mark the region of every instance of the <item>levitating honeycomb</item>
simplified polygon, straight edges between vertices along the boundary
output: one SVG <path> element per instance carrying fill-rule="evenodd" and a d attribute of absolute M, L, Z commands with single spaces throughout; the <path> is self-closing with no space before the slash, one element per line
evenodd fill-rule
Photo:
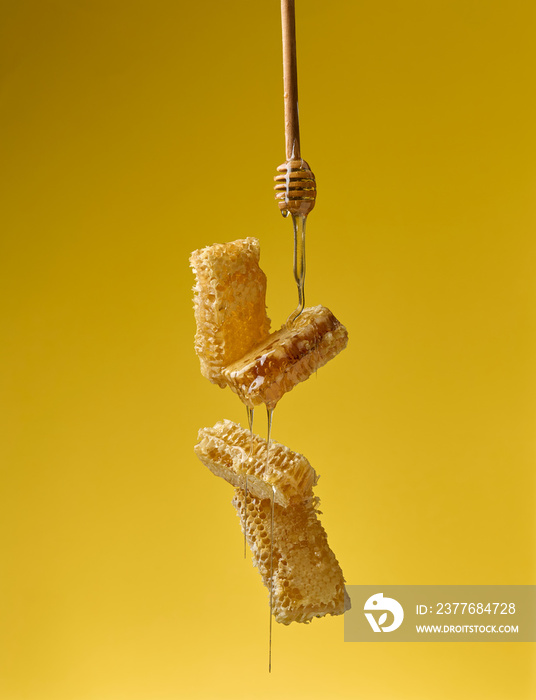
<path fill-rule="evenodd" d="M 348 335 L 345 328 L 328 309 L 322 306 L 317 306 L 304 309 L 291 326 L 286 326 L 273 333 L 243 356 L 223 369 L 223 376 L 231 388 L 248 407 L 252 408 L 262 403 L 271 408 L 275 406 L 282 396 L 308 377 L 334 357 L 347 345 Z"/>
<path fill-rule="evenodd" d="M 201 364 L 201 373 L 212 382 L 224 388 L 227 384 L 220 374 L 223 367 L 243 356 L 250 348 L 269 335 L 270 321 L 266 314 L 265 298 L 266 292 L 266 276 L 259 266 L 260 248 L 258 240 L 251 237 L 224 244 L 216 244 L 193 252 L 190 257 L 190 263 L 196 277 L 196 284 L 194 288 L 194 307 L 197 329 L 195 339 L 195 349 Z"/>
<path fill-rule="evenodd" d="M 248 478 L 248 493 L 259 498 L 271 498 L 273 486 L 275 502 L 286 508 L 291 502 L 312 496 L 312 488 L 316 481 L 316 474 L 305 457 L 274 441 L 270 443 L 269 460 L 267 464 L 267 441 L 254 433 L 251 439 L 250 431 L 231 421 L 225 420 L 217 423 L 213 428 L 204 428 L 199 431 L 197 444 L 194 449 L 199 458 L 215 475 L 223 478 L 234 486 L 244 489 L 246 474 Z"/>
<path fill-rule="evenodd" d="M 233 502 L 242 523 L 246 522 L 246 537 L 252 553 L 254 565 L 258 568 L 265 586 L 273 592 L 273 613 L 276 621 L 285 624 L 293 622 L 308 622 L 315 617 L 321 617 L 328 614 L 337 615 L 350 608 L 350 601 L 345 589 L 342 570 L 328 543 L 325 531 L 317 517 L 315 498 L 309 498 L 284 508 L 275 503 L 273 525 L 272 579 L 270 578 L 271 504 L 269 499 L 260 499 L 248 496 L 246 502 L 244 491 L 236 488 Z"/>
<path fill-rule="evenodd" d="M 235 487 L 234 504 L 237 510 L 257 567 L 266 586 L 272 588 L 274 617 L 280 623 L 303 622 L 329 614 L 340 614 L 350 607 L 341 569 L 327 542 L 326 534 L 317 516 L 317 500 L 312 493 L 317 477 L 309 462 L 302 456 L 275 442 L 270 443 L 268 458 L 266 441 L 227 419 L 199 432 L 199 444 L 194 448 L 200 460 L 216 475 L 225 479 Z M 252 237 L 230 243 L 214 245 L 192 253 L 190 261 L 195 273 L 194 305 L 197 328 L 195 344 L 203 375 L 223 388 L 228 383 L 250 409 L 263 402 L 272 409 L 282 396 L 339 353 L 347 344 L 347 331 L 327 308 L 320 306 L 305 309 L 291 325 L 269 335 L 269 322 L 265 309 L 266 277 L 259 267 L 259 242 Z M 271 521 L 272 498 L 274 510 L 273 531 L 273 578 L 270 577 Z M 248 494 L 245 498 L 246 474 Z"/>

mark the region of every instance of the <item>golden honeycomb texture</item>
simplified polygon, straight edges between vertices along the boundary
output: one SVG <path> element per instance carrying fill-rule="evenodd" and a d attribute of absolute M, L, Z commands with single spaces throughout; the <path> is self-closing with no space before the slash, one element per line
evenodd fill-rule
<path fill-rule="evenodd" d="M 312 494 L 318 477 L 305 457 L 274 441 L 268 441 L 230 420 L 222 420 L 213 427 L 200 429 L 194 451 L 202 463 L 215 475 L 235 486 L 234 504 L 240 516 L 242 528 L 252 553 L 253 562 L 271 593 L 273 616 L 280 623 L 309 622 L 315 617 L 340 614 L 350 607 L 341 568 L 327 541 L 327 536 L 317 516 L 318 498 Z M 346 329 L 325 306 L 306 307 L 297 318 L 270 335 L 265 308 L 266 277 L 259 266 L 260 250 L 258 239 L 247 238 L 224 244 L 216 244 L 193 252 L 189 260 L 195 274 L 194 305 L 197 328 L 195 344 L 203 375 L 221 387 L 229 386 L 250 410 L 263 403 L 272 411 L 283 395 L 305 380 L 345 348 L 349 339 Z"/>
<path fill-rule="evenodd" d="M 221 374 L 223 367 L 243 356 L 246 351 L 269 335 L 270 321 L 266 314 L 265 298 L 266 292 L 266 276 L 259 266 L 260 247 L 257 239 L 250 237 L 223 244 L 216 244 L 193 252 L 189 259 L 196 278 L 194 289 L 194 310 L 196 322 L 195 349 L 201 364 L 201 372 L 207 379 L 223 388 L 227 385 Z"/>

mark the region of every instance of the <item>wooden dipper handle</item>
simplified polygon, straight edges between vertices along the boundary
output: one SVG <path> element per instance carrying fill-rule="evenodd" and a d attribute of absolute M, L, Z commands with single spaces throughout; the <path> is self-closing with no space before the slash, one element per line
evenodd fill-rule
<path fill-rule="evenodd" d="M 295 13 L 295 0 L 281 0 L 283 51 L 285 132 L 286 154 L 286 163 L 280 165 L 277 169 L 280 174 L 275 177 L 276 200 L 282 213 L 286 213 L 307 215 L 314 207 L 316 196 L 316 187 L 315 178 L 307 163 L 301 158 L 298 107 L 297 67 L 296 48 Z"/>
<path fill-rule="evenodd" d="M 281 0 L 283 52 L 284 100 L 285 124 L 286 156 L 287 161 L 300 159 L 300 141 L 298 107 L 297 64 L 296 51 L 295 8 L 295 0 Z"/>

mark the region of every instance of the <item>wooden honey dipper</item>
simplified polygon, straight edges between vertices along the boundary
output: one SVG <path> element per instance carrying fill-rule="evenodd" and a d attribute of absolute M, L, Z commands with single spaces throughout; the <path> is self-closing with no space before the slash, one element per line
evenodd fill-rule
<path fill-rule="evenodd" d="M 316 184 L 314 175 L 306 161 L 301 158 L 300 143 L 298 105 L 297 73 L 295 17 L 295 0 L 281 0 L 283 51 L 285 128 L 286 154 L 286 162 L 277 168 L 278 174 L 275 178 L 275 198 L 284 217 L 289 214 L 306 216 L 314 208 L 316 197 Z"/>

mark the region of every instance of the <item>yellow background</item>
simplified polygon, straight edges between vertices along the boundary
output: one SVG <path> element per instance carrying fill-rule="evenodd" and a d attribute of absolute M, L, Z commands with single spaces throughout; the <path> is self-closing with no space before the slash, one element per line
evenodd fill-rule
<path fill-rule="evenodd" d="M 526 700 L 534 693 L 532 644 L 344 644 L 341 617 L 274 629 L 274 671 L 267 675 L 268 596 L 250 562 L 242 560 L 242 540 L 228 485 L 215 479 L 192 454 L 197 430 L 225 417 L 244 422 L 245 413 L 236 396 L 203 380 L 193 350 L 190 250 L 252 234 L 260 238 L 272 326 L 278 327 L 295 304 L 290 223 L 277 214 L 271 178 L 284 157 L 279 2 L 209 2 L 81 0 L 1 0 L 0 415 L 0 697 L 4 700 L 169 700 L 177 698 L 365 698 L 369 700 Z M 307 301 L 327 305 L 350 331 L 348 349 L 284 399 L 274 414 L 274 438 L 305 454 L 321 476 L 318 488 L 328 536 L 350 584 L 534 584 L 534 423 L 536 399 L 535 341 L 536 23 L 533 1 L 302 0 L 298 3 L 298 53 L 303 154 L 317 175 L 319 196 L 308 225 Z"/>

